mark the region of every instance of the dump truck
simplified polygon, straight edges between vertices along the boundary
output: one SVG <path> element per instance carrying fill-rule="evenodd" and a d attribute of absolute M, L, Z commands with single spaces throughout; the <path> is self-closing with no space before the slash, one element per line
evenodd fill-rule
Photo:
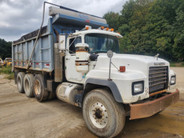
<path fill-rule="evenodd" d="M 179 100 L 179 92 L 177 88 L 174 93 L 169 91 L 174 88 L 176 81 L 176 74 L 170 68 L 169 62 L 161 58 L 157 55 L 153 57 L 149 56 L 128 54 L 121 54 L 119 51 L 119 40 L 122 36 L 109 27 L 105 19 L 92 15 L 64 7 L 51 6 L 49 9 L 49 15 L 48 24 L 42 27 L 38 30 L 34 31 L 23 36 L 18 40 L 13 42 L 12 47 L 12 68 L 15 78 L 15 82 L 20 93 L 24 92 L 29 97 L 34 97 L 41 102 L 57 97 L 58 99 L 78 107 L 82 108 L 83 117 L 89 130 L 96 135 L 102 137 L 113 137 L 118 135 L 124 128 L 126 117 L 131 120 L 149 117 L 162 111 L 167 107 Z"/>

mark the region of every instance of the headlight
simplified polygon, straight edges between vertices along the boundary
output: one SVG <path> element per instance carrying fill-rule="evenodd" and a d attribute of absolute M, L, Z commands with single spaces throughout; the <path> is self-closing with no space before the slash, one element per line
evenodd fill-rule
<path fill-rule="evenodd" d="M 170 85 L 172 85 L 176 84 L 176 76 L 174 75 L 175 76 L 171 76 L 170 83 Z"/>
<path fill-rule="evenodd" d="M 133 82 L 132 85 L 132 95 L 134 95 L 139 94 L 144 92 L 144 81 L 141 81 L 137 82 Z"/>

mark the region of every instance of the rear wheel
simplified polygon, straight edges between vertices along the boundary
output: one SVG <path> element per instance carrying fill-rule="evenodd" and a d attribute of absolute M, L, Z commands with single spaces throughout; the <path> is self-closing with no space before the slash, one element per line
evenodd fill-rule
<path fill-rule="evenodd" d="M 123 128 L 125 123 L 125 112 L 123 106 L 116 102 L 112 96 L 108 91 L 100 89 L 96 89 L 94 90 L 93 90 L 86 95 L 83 104 L 83 116 L 89 130 L 91 131 L 98 136 L 103 137 L 113 137 L 119 134 Z"/>
<path fill-rule="evenodd" d="M 17 83 L 17 87 L 19 92 L 22 93 L 24 92 L 24 86 L 23 85 L 25 73 L 23 72 L 19 72 L 17 75 L 17 80 L 16 78 Z"/>
<path fill-rule="evenodd" d="M 45 90 L 46 86 L 44 79 L 44 77 L 40 74 L 39 74 L 35 76 L 34 83 L 34 94 L 36 98 L 39 102 L 43 102 L 43 101 L 47 100 L 48 96 L 48 92 L 49 91 Z"/>
<path fill-rule="evenodd" d="M 14 73 L 14 81 L 16 85 L 17 83 L 17 78 L 18 70 L 15 70 Z"/>
<path fill-rule="evenodd" d="M 34 89 L 33 85 L 34 81 L 34 76 L 31 74 L 26 74 L 24 78 L 24 87 L 25 93 L 27 97 L 33 97 L 34 93 L 33 95 L 33 89 Z"/>

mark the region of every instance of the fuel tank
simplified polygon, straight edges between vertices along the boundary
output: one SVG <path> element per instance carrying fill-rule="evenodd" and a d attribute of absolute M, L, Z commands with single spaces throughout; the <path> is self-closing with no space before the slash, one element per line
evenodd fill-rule
<path fill-rule="evenodd" d="M 57 87 L 56 94 L 58 99 L 71 104 L 74 105 L 75 105 L 75 95 L 80 94 L 82 91 L 82 87 L 81 85 L 65 82 L 61 84 Z"/>

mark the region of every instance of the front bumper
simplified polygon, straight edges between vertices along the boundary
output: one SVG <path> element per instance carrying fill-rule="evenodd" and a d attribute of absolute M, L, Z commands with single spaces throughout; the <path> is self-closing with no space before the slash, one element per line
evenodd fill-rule
<path fill-rule="evenodd" d="M 136 119 L 149 117 L 159 112 L 160 111 L 161 111 L 172 104 L 177 102 L 179 99 L 179 91 L 180 90 L 176 89 L 176 92 L 170 93 L 169 94 L 159 98 L 152 101 L 147 102 L 138 104 L 130 104 L 130 120 Z"/>

